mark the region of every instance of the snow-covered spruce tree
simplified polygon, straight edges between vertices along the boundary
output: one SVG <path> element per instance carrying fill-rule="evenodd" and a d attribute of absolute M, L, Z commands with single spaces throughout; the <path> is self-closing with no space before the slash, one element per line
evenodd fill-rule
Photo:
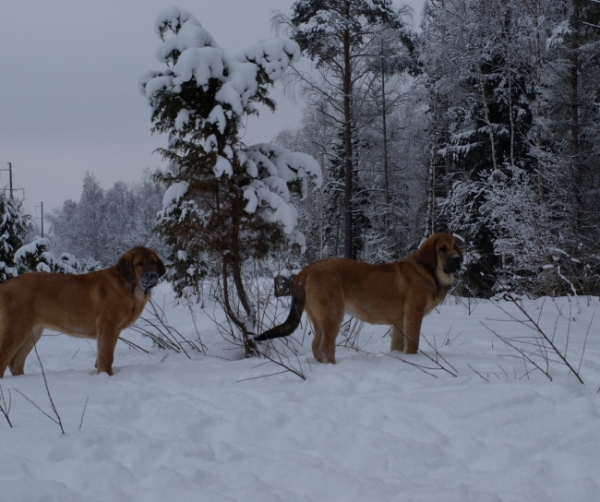
<path fill-rule="evenodd" d="M 10 278 L 19 275 L 14 258 L 15 252 L 24 244 L 27 233 L 31 226 L 31 217 L 23 213 L 21 200 L 13 199 L 7 197 L 4 192 L 0 192 L 0 283 L 5 281 Z"/>
<path fill-rule="evenodd" d="M 221 277 L 225 311 L 230 321 L 238 328 L 247 354 L 254 352 L 250 336 L 255 330 L 255 308 L 244 284 L 241 268 L 246 260 L 262 258 L 279 247 L 294 244 L 304 248 L 304 236 L 296 229 L 298 213 L 292 202 L 293 192 L 305 196 L 310 182 L 320 186 L 321 174 L 318 163 L 307 154 L 293 153 L 272 144 L 245 145 L 241 140 L 245 115 L 257 114 L 256 103 L 272 108 L 276 105 L 268 96 L 268 88 L 281 77 L 289 64 L 300 57 L 300 49 L 295 42 L 279 38 L 262 40 L 236 52 L 225 51 L 189 12 L 174 7 L 160 13 L 154 27 L 162 42 L 157 51 L 157 59 L 166 66 L 162 71 L 150 71 L 141 78 L 141 88 L 152 109 L 153 132 L 168 133 L 168 147 L 159 151 L 171 165 L 160 177 L 167 187 L 157 228 L 172 250 L 168 260 L 173 265 L 181 256 L 196 272 L 208 255 L 212 267 Z M 242 307 L 237 309 L 233 291 Z M 187 281 L 193 286 L 194 277 L 190 274 Z"/>
<path fill-rule="evenodd" d="M 16 252 L 14 258 L 19 274 L 36 271 L 75 274 L 82 271 L 79 263 L 75 257 L 69 253 L 63 253 L 58 259 L 50 249 L 50 241 L 37 235 L 32 242 L 21 247 Z"/>
<path fill-rule="evenodd" d="M 428 86 L 432 119 L 432 148 L 430 181 L 433 201 L 436 195 L 441 206 L 439 213 L 447 216 L 444 224 L 465 237 L 475 247 L 477 260 L 467 263 L 464 277 L 469 283 L 469 290 L 477 295 L 490 295 L 506 258 L 495 243 L 505 238 L 510 229 L 490 225 L 485 215 L 484 203 L 494 215 L 500 212 L 489 208 L 491 203 L 502 199 L 487 196 L 499 188 L 494 181 L 501 178 L 511 185 L 510 178 L 523 170 L 528 176 L 519 176 L 517 182 L 534 179 L 535 163 L 530 153 L 533 121 L 534 86 L 530 76 L 534 73 L 529 55 L 518 44 L 522 35 L 518 2 L 494 0 L 429 0 L 425 7 L 422 57 L 429 76 Z M 430 203 L 429 226 L 431 230 L 440 230 L 432 216 L 435 205 Z"/>
<path fill-rule="evenodd" d="M 77 219 L 71 223 L 76 233 L 75 238 L 81 243 L 83 250 L 80 256 L 100 262 L 104 261 L 106 245 L 106 236 L 103 231 L 103 223 L 106 221 L 104 211 L 103 204 L 105 193 L 93 173 L 88 172 L 84 178 L 82 194 L 78 206 Z"/>
<path fill-rule="evenodd" d="M 469 282 L 476 294 L 490 294 L 494 286 L 510 284 L 532 294 L 548 291 L 547 270 L 554 268 L 557 273 L 551 289 L 560 292 L 559 281 L 571 291 L 571 284 L 590 281 L 586 268 L 572 264 L 595 261 L 598 236 L 598 180 L 600 153 L 596 139 L 599 128 L 598 97 L 600 70 L 598 51 L 600 4 L 581 0 L 427 0 L 424 11 L 422 57 L 427 70 L 432 122 L 431 188 L 432 202 L 437 198 L 438 210 L 430 203 L 430 229 L 449 227 L 464 236 L 476 248 L 477 260 L 467 264 L 463 278 Z M 567 267 L 572 278 L 565 281 Z"/>
<path fill-rule="evenodd" d="M 583 246 L 591 253 L 596 253 L 600 230 L 598 213 L 600 161 L 600 145 L 598 139 L 600 128 L 600 2 L 587 0 L 564 0 L 558 3 L 561 16 L 551 25 L 545 24 L 547 36 L 542 54 L 541 77 L 543 86 L 540 92 L 542 122 L 540 147 L 535 153 L 544 168 L 542 172 L 542 183 L 548 199 L 553 199 L 561 208 L 562 232 L 565 236 L 563 247 L 568 253 Z"/>

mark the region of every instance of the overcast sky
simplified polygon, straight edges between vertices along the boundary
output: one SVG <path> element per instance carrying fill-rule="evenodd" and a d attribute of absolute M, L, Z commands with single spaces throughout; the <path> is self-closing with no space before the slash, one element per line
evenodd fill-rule
<path fill-rule="evenodd" d="M 293 0 L 0 0 L 0 169 L 7 169 L 10 161 L 13 168 L 13 186 L 24 189 L 26 212 L 40 216 L 39 204 L 43 201 L 46 214 L 68 199 L 79 200 L 84 175 L 88 171 L 94 173 L 105 189 L 118 180 L 138 182 L 144 169 L 163 167 L 163 162 L 152 150 L 167 143 L 165 137 L 151 134 L 150 109 L 137 87 L 139 76 L 148 69 L 162 69 L 154 54 L 159 41 L 153 30 L 154 19 L 162 9 L 175 5 L 190 11 L 225 49 L 235 49 L 272 35 L 269 20 L 274 9 L 289 12 Z M 266 110 L 249 124 L 245 139 L 247 143 L 270 141 L 281 129 L 298 127 L 302 105 L 285 98 L 280 90 L 276 90 L 277 110 L 274 114 Z M 8 185 L 8 172 L 0 170 L 0 189 Z M 406 1 L 419 9 L 424 0 Z"/>

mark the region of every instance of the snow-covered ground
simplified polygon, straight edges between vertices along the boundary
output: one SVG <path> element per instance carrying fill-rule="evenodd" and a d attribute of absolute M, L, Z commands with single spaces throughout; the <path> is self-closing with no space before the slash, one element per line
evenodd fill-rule
<path fill-rule="evenodd" d="M 338 365 L 318 365 L 310 354 L 310 336 L 299 329 L 295 337 L 300 356 L 289 363 L 304 373 L 306 381 L 265 359 L 239 359 L 239 351 L 223 339 L 212 320 L 214 305 L 207 305 L 210 316 L 198 311 L 197 323 L 208 354 L 185 355 L 153 348 L 150 341 L 129 330 L 124 336 L 151 351 L 146 353 L 118 343 L 113 377 L 93 373 L 95 344 L 49 332 L 38 345 L 50 390 L 66 434 L 19 393 L 52 415 L 38 360 L 33 352 L 28 359 L 25 376 L 6 376 L 0 382 L 5 398 L 12 397 L 10 416 L 13 429 L 0 414 L 0 498 L 1 502 L 68 501 L 288 501 L 400 501 L 455 502 L 594 501 L 600 498 L 600 371 L 599 298 L 543 299 L 523 303 L 530 314 L 557 343 L 584 380 L 584 386 L 548 352 L 550 379 L 498 337 L 508 337 L 519 349 L 538 351 L 533 331 L 507 316 L 518 311 L 509 302 L 468 302 L 451 298 L 425 320 L 422 332 L 437 350 L 423 344 L 424 354 L 402 357 L 406 362 L 390 356 L 385 327 L 364 326 L 353 348 L 338 347 Z M 188 310 L 171 304 L 172 297 L 164 287 L 157 293 L 159 304 L 165 294 L 169 321 L 190 339 L 197 335 Z M 536 363 L 546 370 L 544 358 L 533 356 Z"/>

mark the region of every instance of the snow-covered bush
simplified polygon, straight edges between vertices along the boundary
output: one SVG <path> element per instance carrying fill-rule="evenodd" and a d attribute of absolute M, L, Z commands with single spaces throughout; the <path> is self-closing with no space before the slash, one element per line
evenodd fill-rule
<path fill-rule="evenodd" d="M 19 248 L 15 254 L 14 258 L 19 274 L 35 271 L 75 274 L 81 271 L 80 265 L 76 258 L 70 253 L 64 253 L 57 257 L 50 250 L 50 243 L 48 239 L 36 235 L 34 241 Z"/>
<path fill-rule="evenodd" d="M 16 250 L 20 248 L 25 242 L 26 235 L 30 227 L 31 217 L 23 213 L 21 200 L 8 198 L 3 192 L 0 192 L 0 283 L 5 281 L 10 278 L 16 276 L 18 272 L 14 257 Z"/>
<path fill-rule="evenodd" d="M 590 293 L 596 292 L 600 283 L 600 257 L 595 253 L 585 252 L 580 244 L 578 253 L 567 250 L 577 248 L 565 238 L 557 217 L 548 210 L 548 205 L 539 202 L 534 181 L 526 171 L 515 167 L 507 166 L 503 169 L 482 173 L 477 180 L 456 181 L 442 208 L 452 231 L 460 231 L 472 247 L 466 251 L 465 272 L 461 274 L 457 291 L 468 296 L 484 296 L 508 290 L 532 296 Z M 486 261 L 481 259 L 479 249 L 487 253 Z"/>

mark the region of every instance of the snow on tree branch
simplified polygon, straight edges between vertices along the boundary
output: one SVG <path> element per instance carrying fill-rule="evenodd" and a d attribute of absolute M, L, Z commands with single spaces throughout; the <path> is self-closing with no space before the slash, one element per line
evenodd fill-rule
<path fill-rule="evenodd" d="M 254 111 L 252 102 L 259 90 L 257 79 L 259 72 L 263 73 L 271 83 L 281 78 L 291 62 L 300 60 L 300 47 L 293 41 L 276 37 L 258 41 L 239 51 L 229 52 L 219 47 L 213 38 L 190 13 L 184 10 L 173 7 L 160 12 L 155 25 L 155 31 L 160 34 L 162 42 L 156 52 L 158 61 L 170 65 L 169 69 L 162 72 L 148 72 L 141 77 L 140 84 L 144 94 L 150 101 L 162 90 L 180 92 L 182 84 L 194 78 L 198 86 L 206 86 L 212 78 L 218 80 L 222 84 L 215 98 L 220 105 L 225 105 L 238 116 Z M 174 36 L 166 38 L 167 31 L 173 32 Z"/>
<path fill-rule="evenodd" d="M 300 59 L 300 48 L 296 42 L 278 37 L 258 41 L 236 51 L 227 51 L 218 46 L 211 34 L 187 11 L 175 7 L 162 11 L 157 18 L 154 28 L 162 41 L 156 53 L 158 61 L 168 66 L 162 71 L 149 71 L 140 78 L 141 90 L 155 110 L 155 117 L 160 117 L 157 129 L 170 135 L 171 151 L 194 144 L 200 147 L 205 167 L 191 175 L 193 179 L 178 174 L 165 194 L 161 219 L 180 220 L 193 213 L 204 218 L 208 215 L 199 209 L 189 188 L 197 180 L 205 180 L 213 176 L 217 179 L 228 179 L 240 189 L 246 202 L 244 209 L 248 215 L 257 215 L 260 211 L 267 222 L 279 224 L 292 244 L 305 241 L 296 230 L 298 212 L 292 204 L 291 190 L 299 192 L 303 199 L 307 196 L 309 183 L 318 188 L 323 181 L 319 164 L 307 154 L 288 151 L 280 146 L 264 143 L 248 146 L 241 142 L 238 131 L 243 125 L 240 120 L 244 115 L 257 113 L 253 104 L 258 101 L 273 108 L 274 104 L 267 96 L 267 87 L 282 77 L 289 65 Z"/>

